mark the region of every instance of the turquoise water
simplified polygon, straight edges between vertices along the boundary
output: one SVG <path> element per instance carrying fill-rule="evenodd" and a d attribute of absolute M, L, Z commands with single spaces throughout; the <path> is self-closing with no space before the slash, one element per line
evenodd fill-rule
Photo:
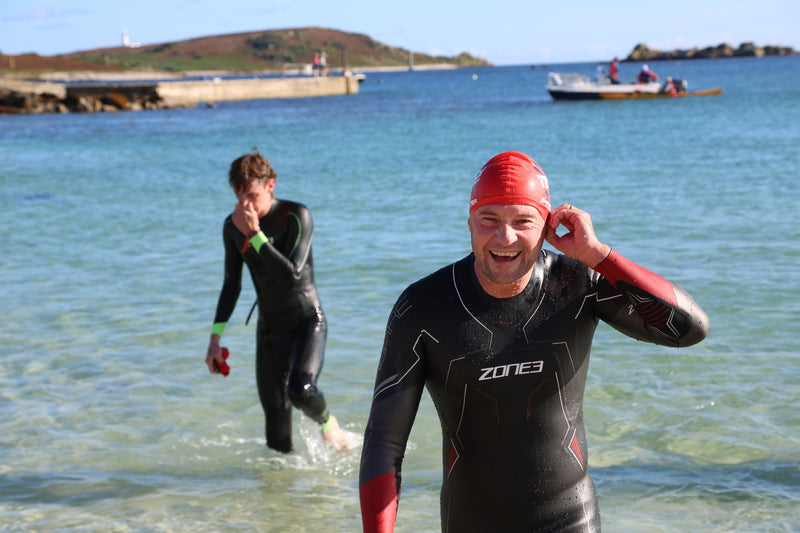
<path fill-rule="evenodd" d="M 235 203 L 225 181 L 229 161 L 257 145 L 278 170 L 277 195 L 307 203 L 314 216 L 316 277 L 330 327 L 326 362 L 320 384 L 342 425 L 358 434 L 363 433 L 386 319 L 395 299 L 407 284 L 468 252 L 466 205 L 473 176 L 488 158 L 507 149 L 525 150 L 540 162 L 550 178 L 554 205 L 566 201 L 591 212 L 599 236 L 625 255 L 687 288 L 711 316 L 711 335 L 698 346 L 677 350 L 638 343 L 602 325 L 596 337 L 585 403 L 590 460 L 606 532 L 800 531 L 799 287 L 800 235 L 800 57 L 652 63 L 658 74 L 688 79 L 692 89 L 725 87 L 722 96 L 652 101 L 553 103 L 544 88 L 548 69 L 524 66 L 432 72 L 370 74 L 356 97 L 222 103 L 219 107 L 137 113 L 0 117 L 0 303 L 5 325 L 0 334 L 0 522 L 7 531 L 359 531 L 357 480 L 360 449 L 340 455 L 324 449 L 313 423 L 296 413 L 295 454 L 285 456 L 266 450 L 253 375 L 253 325 L 243 325 L 253 297 L 247 285 L 223 341 L 231 350 L 232 375 L 225 379 L 207 374 L 203 360 L 222 275 L 221 221 Z M 397 532 L 438 532 L 439 427 L 429 399 L 424 398 L 406 457 Z M 594 64 L 551 67 L 594 73 Z M 623 77 L 637 70 L 625 63 Z"/>

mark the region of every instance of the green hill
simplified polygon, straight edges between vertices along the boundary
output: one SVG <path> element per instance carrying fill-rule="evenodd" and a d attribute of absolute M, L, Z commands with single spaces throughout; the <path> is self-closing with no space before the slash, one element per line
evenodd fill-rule
<path fill-rule="evenodd" d="M 389 46 L 364 35 L 317 27 L 258 31 L 203 37 L 136 47 L 123 46 L 76 52 L 58 57 L 127 70 L 152 69 L 178 72 L 218 70 L 231 71 L 278 71 L 290 66 L 312 63 L 313 53 L 324 50 L 328 58 L 328 68 L 340 70 L 345 63 L 351 68 L 386 67 L 408 66 L 412 52 L 402 48 Z M 414 65 L 490 66 L 490 62 L 464 53 L 454 57 L 436 56 L 413 52 Z"/>

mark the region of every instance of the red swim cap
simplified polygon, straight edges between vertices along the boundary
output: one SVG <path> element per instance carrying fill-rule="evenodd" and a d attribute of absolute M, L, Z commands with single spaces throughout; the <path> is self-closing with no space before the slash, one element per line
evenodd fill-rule
<path fill-rule="evenodd" d="M 530 157 L 520 152 L 510 151 L 499 154 L 488 161 L 478 173 L 472 190 L 469 209 L 470 215 L 482 205 L 524 205 L 536 208 L 546 221 L 550 208 L 550 198 L 548 181 L 542 168 Z"/>

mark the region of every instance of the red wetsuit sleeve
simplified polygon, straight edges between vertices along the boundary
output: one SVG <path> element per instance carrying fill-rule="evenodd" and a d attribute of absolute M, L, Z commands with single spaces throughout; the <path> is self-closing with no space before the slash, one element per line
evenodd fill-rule
<path fill-rule="evenodd" d="M 621 281 L 641 289 L 673 305 L 677 305 L 677 300 L 673 286 L 669 281 L 627 259 L 612 249 L 608 256 L 593 269 L 611 282 L 615 287 L 620 288 L 618 284 Z"/>
<path fill-rule="evenodd" d="M 426 381 L 428 343 L 435 343 L 420 326 L 418 313 L 414 308 L 415 297 L 413 290 L 407 289 L 398 299 L 391 313 L 387 324 L 385 341 L 376 375 L 375 390 L 364 436 L 359 477 L 361 508 L 364 531 L 372 533 L 391 533 L 394 529 L 401 486 L 402 463 L 409 435 L 411 431 Z"/>
<path fill-rule="evenodd" d="M 614 298 L 609 294 L 604 294 L 600 299 L 605 303 L 600 303 L 597 309 L 599 318 L 625 334 L 637 339 L 664 345 L 677 347 L 690 346 L 699 342 L 707 336 L 709 329 L 708 317 L 689 293 L 662 277 L 634 263 L 613 251 L 593 269 L 604 278 L 604 283 L 610 284 L 617 291 L 627 297 L 630 307 L 635 313 L 614 307 Z M 642 328 L 637 323 L 637 317 L 648 327 Z"/>
<path fill-rule="evenodd" d="M 396 476 L 395 472 L 390 472 L 373 479 L 361 486 L 359 490 L 360 496 L 363 529 L 364 533 L 391 533 L 394 529 L 398 503 Z"/>

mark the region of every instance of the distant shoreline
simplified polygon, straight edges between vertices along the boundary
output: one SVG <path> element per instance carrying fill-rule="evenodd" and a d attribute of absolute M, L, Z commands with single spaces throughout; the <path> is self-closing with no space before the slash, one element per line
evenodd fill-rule
<path fill-rule="evenodd" d="M 15 68 L 0 69 L 0 79 L 20 79 L 56 82 L 85 81 L 95 81 L 102 82 L 115 81 L 178 80 L 196 77 L 257 76 L 261 75 L 272 76 L 280 75 L 301 77 L 307 74 L 299 67 L 282 71 L 273 69 L 255 70 L 191 70 L 183 71 L 146 69 L 142 70 L 94 70 L 72 69 L 67 66 L 48 69 L 45 64 L 40 71 L 19 70 L 15 72 Z M 664 51 L 649 47 L 644 44 L 638 44 L 622 62 L 670 61 L 700 59 L 716 59 L 746 57 L 797 56 L 799 52 L 791 47 L 774 45 L 758 46 L 750 42 L 744 42 L 736 48 L 726 43 L 703 48 L 679 49 Z M 430 64 L 379 66 L 362 66 L 349 68 L 351 73 L 407 72 L 412 71 L 450 70 L 462 68 L 474 68 L 494 65 L 478 65 L 468 66 L 452 63 L 434 63 Z M 328 69 L 331 75 L 341 76 L 342 67 Z M 6 62 L 12 65 L 16 56 L 2 56 Z M 603 60 L 563 62 L 566 63 L 581 63 L 604 62 Z M 38 58 L 46 61 L 53 58 Z"/>

